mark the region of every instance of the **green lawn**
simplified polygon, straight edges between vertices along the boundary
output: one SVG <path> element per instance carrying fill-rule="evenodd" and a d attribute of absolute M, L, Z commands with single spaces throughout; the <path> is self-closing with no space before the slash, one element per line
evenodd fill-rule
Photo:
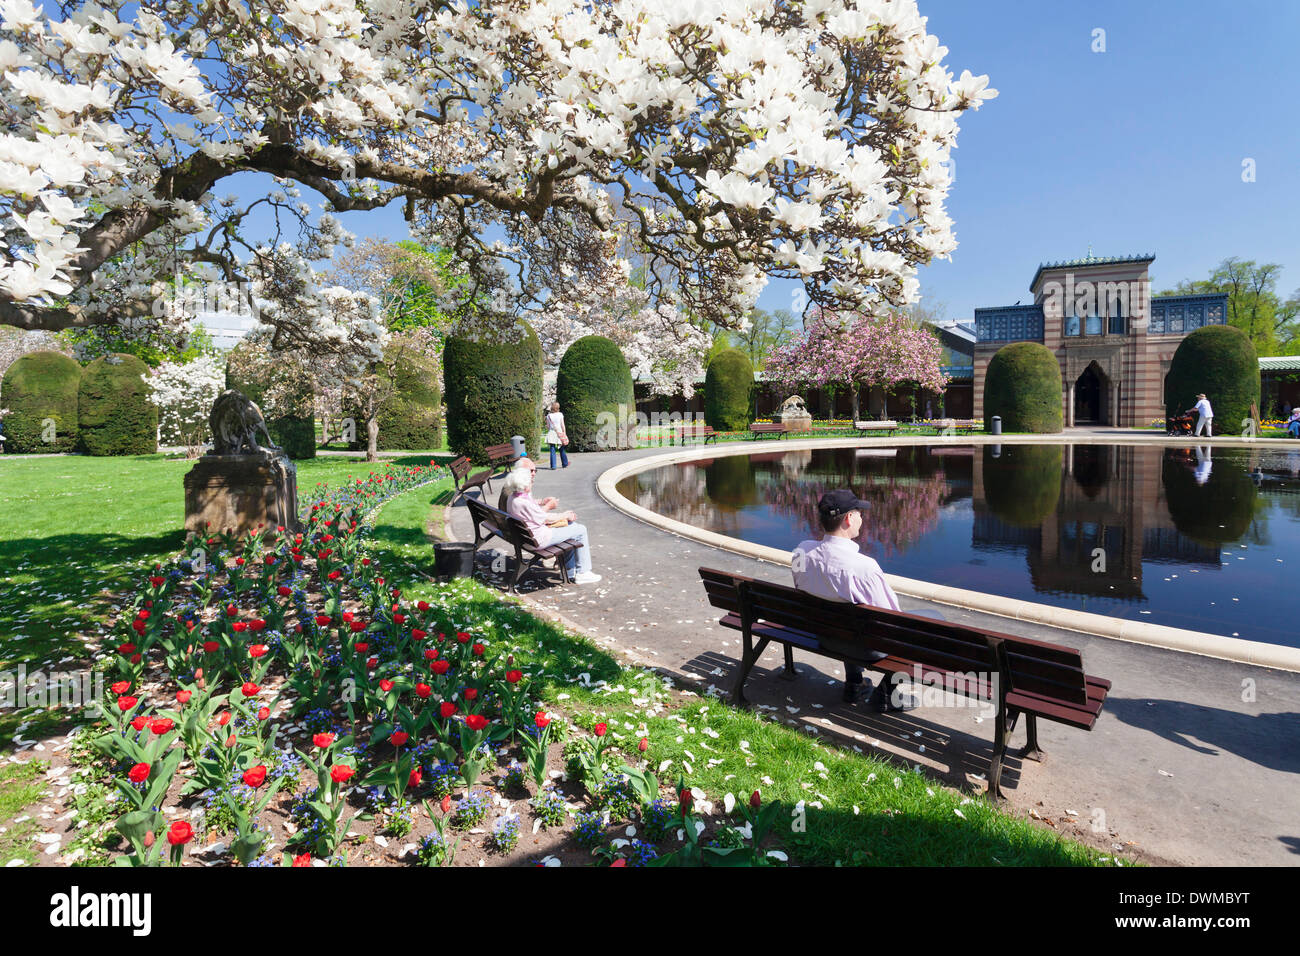
<path fill-rule="evenodd" d="M 533 616 L 494 591 L 469 580 L 441 586 L 422 577 L 433 561 L 428 529 L 447 497 L 447 480 L 392 499 L 375 514 L 367 546 L 402 584 L 406 601 L 424 596 L 445 602 L 467 629 L 509 642 L 518 660 L 541 668 L 542 698 L 584 728 L 606 720 L 616 741 L 634 761 L 641 736 L 651 740 L 646 758 L 665 784 L 684 776 L 688 785 L 702 788 L 720 815 L 725 793 L 743 802 L 755 788 L 790 814 L 772 844 L 803 864 L 1086 865 L 1101 863 L 1104 855 L 995 808 L 980 796 L 951 790 L 895 764 L 832 747 L 813 736 L 721 702 L 674 689 L 651 672 L 624 666 L 589 640 Z M 86 658 L 75 633 L 91 634 L 108 616 L 108 602 L 96 599 L 104 589 L 128 587 L 147 560 L 175 550 L 182 544 L 183 476 L 190 464 L 153 456 L 124 459 L 65 458 L 0 460 L 0 500 L 5 501 L 0 546 L 7 571 L 0 595 L 0 652 L 6 662 L 32 665 L 70 655 L 73 668 Z M 320 459 L 299 463 L 300 498 L 310 498 L 313 483 L 369 474 L 370 467 L 356 460 Z M 41 786 L 27 771 L 0 781 L 0 826 L 37 797 Z M 17 721 L 32 715 L 0 715 L 0 754 L 6 748 Z M 35 737 L 55 719 L 48 713 L 24 733 Z M 15 838 L 2 850 L 10 858 L 28 841 Z"/>

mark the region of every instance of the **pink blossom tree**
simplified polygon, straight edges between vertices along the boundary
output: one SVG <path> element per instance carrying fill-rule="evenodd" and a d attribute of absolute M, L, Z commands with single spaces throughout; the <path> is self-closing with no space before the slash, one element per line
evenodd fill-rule
<path fill-rule="evenodd" d="M 925 329 L 896 312 L 851 316 L 819 311 L 807 324 L 803 335 L 791 344 L 777 350 L 769 357 L 765 370 L 769 378 L 786 388 L 849 388 L 852 399 L 852 414 L 855 421 L 859 417 L 858 386 L 879 387 L 889 392 L 903 384 L 913 384 L 924 389 L 942 393 L 948 381 L 941 369 L 942 348 L 938 340 Z"/>

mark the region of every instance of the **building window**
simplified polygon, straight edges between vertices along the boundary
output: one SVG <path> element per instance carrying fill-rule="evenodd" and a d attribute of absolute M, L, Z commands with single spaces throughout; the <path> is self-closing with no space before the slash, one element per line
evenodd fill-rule
<path fill-rule="evenodd" d="M 1224 309 L 1222 304 L 1210 304 L 1207 311 L 1206 324 L 1224 324 Z"/>
<path fill-rule="evenodd" d="M 1109 317 L 1109 334 L 1116 335 L 1122 335 L 1126 334 L 1125 320 L 1122 314 Z"/>
<path fill-rule="evenodd" d="M 1152 303 L 1148 329 L 1149 334 L 1163 334 L 1165 330 L 1165 306 Z"/>
<path fill-rule="evenodd" d="M 1102 323 L 1100 315 L 1088 315 L 1085 319 L 1085 334 L 1090 335 L 1100 335 L 1102 330 Z"/>
<path fill-rule="evenodd" d="M 1180 333 L 1184 331 L 1183 305 L 1173 305 L 1168 308 L 1167 325 L 1168 332 L 1173 333 Z"/>
<path fill-rule="evenodd" d="M 1065 318 L 1065 336 L 1079 336 L 1081 332 L 1081 325 L 1079 316 L 1073 315 Z"/>

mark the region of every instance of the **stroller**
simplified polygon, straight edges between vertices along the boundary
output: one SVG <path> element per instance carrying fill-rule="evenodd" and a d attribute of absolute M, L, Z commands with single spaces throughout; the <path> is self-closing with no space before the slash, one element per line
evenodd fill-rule
<path fill-rule="evenodd" d="M 1168 436 L 1192 436 L 1195 422 L 1195 416 L 1191 414 L 1184 414 L 1176 416 L 1167 416 L 1166 421 L 1166 431 Z"/>

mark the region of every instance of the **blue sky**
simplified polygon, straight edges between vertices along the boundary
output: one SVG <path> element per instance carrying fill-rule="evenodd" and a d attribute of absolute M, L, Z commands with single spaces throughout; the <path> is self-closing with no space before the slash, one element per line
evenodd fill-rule
<path fill-rule="evenodd" d="M 930 29 L 950 51 L 946 62 L 951 72 L 987 73 L 1000 96 L 964 117 L 955 152 L 955 181 L 948 204 L 959 243 L 950 260 L 921 270 L 921 289 L 926 301 L 943 303 L 947 317 L 971 319 L 973 308 L 1029 301 L 1028 285 L 1039 263 L 1094 255 L 1156 254 L 1151 273 L 1156 292 L 1186 278 L 1202 278 L 1227 255 L 1282 264 L 1279 290 L 1285 297 L 1300 286 L 1300 127 L 1293 99 L 1300 82 L 1300 61 L 1293 48 L 1300 35 L 1300 4 L 1290 0 L 1238 0 L 1230 4 L 1191 0 L 1091 0 L 1087 4 L 1013 0 L 919 0 Z M 345 227 L 358 234 L 402 239 L 407 229 L 396 204 L 385 210 L 343 216 Z M 790 307 L 794 283 L 772 282 L 758 301 L 764 309 Z M 1242 182 L 1245 159 L 1254 160 L 1255 182 Z M 1105 52 L 1093 52 L 1094 30 L 1104 30 Z M 246 195 L 253 179 L 241 176 L 236 190 Z"/>

